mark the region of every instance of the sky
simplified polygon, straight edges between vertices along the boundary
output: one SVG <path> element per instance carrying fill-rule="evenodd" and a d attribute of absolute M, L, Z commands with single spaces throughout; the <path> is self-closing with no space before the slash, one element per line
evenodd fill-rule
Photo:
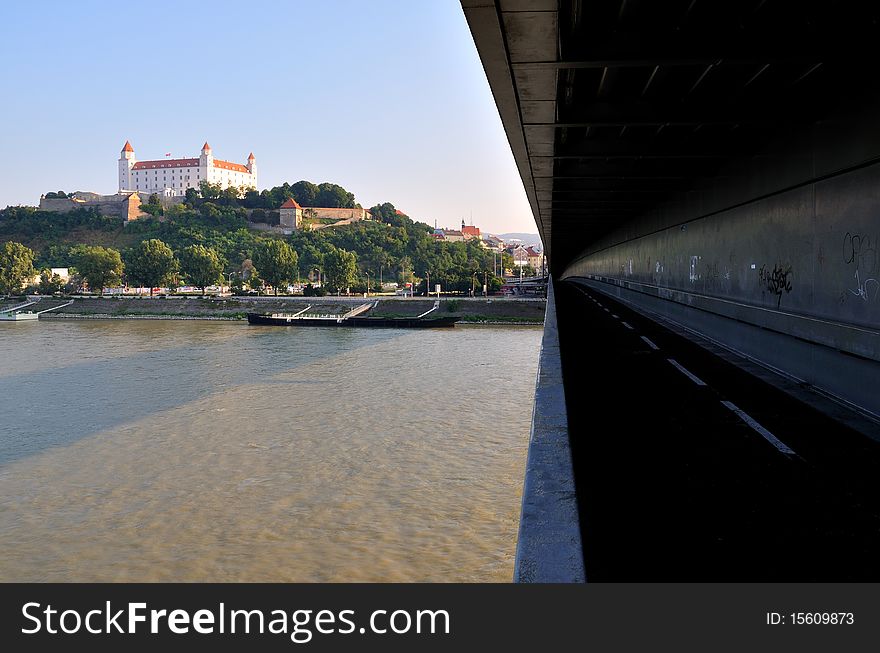
<path fill-rule="evenodd" d="M 243 163 L 252 150 L 257 160 L 260 189 L 302 179 L 342 184 L 366 208 L 387 200 L 415 219 L 452 228 L 464 220 L 492 233 L 537 230 L 488 84 L 459 2 L 455 0 L 248 0 L 107 2 L 35 0 L 5 4 L 0 36 L 0 126 L 0 206 L 38 203 L 40 194 L 57 189 L 116 193 L 117 159 L 126 139 L 132 143 L 138 160 L 197 156 L 205 140 L 211 144 L 215 157 Z"/>

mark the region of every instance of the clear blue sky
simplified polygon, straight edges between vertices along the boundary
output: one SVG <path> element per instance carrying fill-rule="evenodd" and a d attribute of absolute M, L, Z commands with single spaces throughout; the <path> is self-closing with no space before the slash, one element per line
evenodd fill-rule
<path fill-rule="evenodd" d="M 537 231 L 481 65 L 459 3 L 454 0 L 336 0 L 171 2 L 40 1 L 5 4 L 0 39 L 2 98 L 0 102 L 0 206 L 36 203 L 41 192 L 84 190 L 116 192 L 116 161 L 125 139 L 130 140 L 139 159 L 196 156 L 204 140 L 210 141 L 216 157 L 244 163 L 250 150 L 256 155 L 261 189 L 302 179 L 340 183 L 365 207 L 389 200 L 414 218 L 451 227 L 465 218 L 489 232 Z"/>

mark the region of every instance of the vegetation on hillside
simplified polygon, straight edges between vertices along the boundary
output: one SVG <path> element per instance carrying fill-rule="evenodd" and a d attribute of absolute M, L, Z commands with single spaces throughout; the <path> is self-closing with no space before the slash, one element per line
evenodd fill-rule
<path fill-rule="evenodd" d="M 368 209 L 374 218 L 337 228 L 296 232 L 288 236 L 249 228 L 248 214 L 260 210 L 270 213 L 291 196 L 302 205 L 356 207 L 355 196 L 336 184 L 301 181 L 264 190 L 221 189 L 204 183 L 201 192 L 189 191 L 185 202 L 163 209 L 155 200 L 147 202 L 151 215 L 123 226 L 118 218 L 103 216 L 93 209 L 76 209 L 66 213 L 42 212 L 30 207 L 8 207 L 0 212 L 0 241 L 18 241 L 34 250 L 33 265 L 38 271 L 54 267 L 74 267 L 86 278 L 79 266 L 85 260 L 82 245 L 120 253 L 125 267 L 119 272 L 113 256 L 103 252 L 105 269 L 111 281 L 120 275 L 128 284 L 149 287 L 186 283 L 202 288 L 227 277 L 235 279 L 237 287 L 270 285 L 283 290 L 289 282 L 320 279 L 334 291 L 377 289 L 379 280 L 403 284 L 413 281 L 424 293 L 428 276 L 446 290 L 467 293 L 488 281 L 490 291 L 499 289 L 502 280 L 493 276 L 494 254 L 482 247 L 477 239 L 456 243 L 434 240 L 430 225 L 412 220 L 387 202 Z M 502 265 L 511 269 L 512 261 L 505 253 Z M 93 288 L 101 281 L 93 269 Z M 90 251 L 93 258 L 101 259 L 97 251 Z"/>

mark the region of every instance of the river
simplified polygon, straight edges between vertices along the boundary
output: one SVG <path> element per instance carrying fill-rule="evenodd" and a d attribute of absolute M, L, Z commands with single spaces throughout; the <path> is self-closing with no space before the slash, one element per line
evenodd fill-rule
<path fill-rule="evenodd" d="M 0 325 L 0 581 L 507 581 L 511 579 L 541 329 L 525 327 L 469 327 L 420 331 L 252 327 L 245 324 L 203 321 L 117 321 L 58 320 Z"/>

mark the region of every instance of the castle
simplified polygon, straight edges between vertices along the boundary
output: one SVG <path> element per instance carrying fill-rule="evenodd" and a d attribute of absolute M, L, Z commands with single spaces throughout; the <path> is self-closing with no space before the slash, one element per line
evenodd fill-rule
<path fill-rule="evenodd" d="M 290 233 L 304 227 L 308 230 L 317 230 L 329 227 L 337 227 L 368 219 L 372 219 L 372 215 L 366 210 L 360 207 L 350 208 L 302 207 L 292 198 L 288 198 L 281 206 L 279 210 L 281 228 L 283 233 Z"/>
<path fill-rule="evenodd" d="M 118 162 L 120 194 L 139 193 L 146 197 L 152 194 L 167 197 L 183 196 L 188 188 L 199 189 L 199 183 L 204 180 L 224 188 L 232 186 L 257 188 L 257 167 L 254 155 L 250 154 L 245 165 L 214 158 L 210 144 L 205 143 L 198 158 L 171 159 L 142 161 L 137 161 L 132 145 L 126 140 Z"/>

